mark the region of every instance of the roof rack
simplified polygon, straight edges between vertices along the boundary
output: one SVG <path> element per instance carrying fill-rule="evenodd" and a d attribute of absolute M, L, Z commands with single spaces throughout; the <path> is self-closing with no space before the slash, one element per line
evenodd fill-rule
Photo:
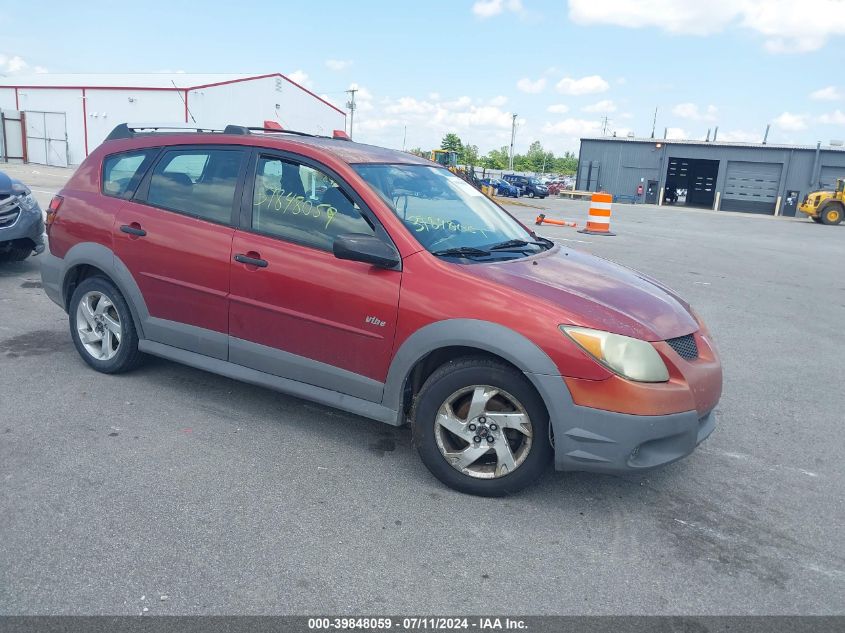
<path fill-rule="evenodd" d="M 132 138 L 140 134 L 160 132 L 184 132 L 207 133 L 220 132 L 220 130 L 193 125 L 167 123 L 169 124 L 137 124 L 121 123 L 116 126 L 106 138 L 105 140 L 111 140 Z"/>
<path fill-rule="evenodd" d="M 198 133 L 219 133 L 231 135 L 248 135 L 254 132 L 262 132 L 278 134 L 287 134 L 306 137 L 319 138 L 329 138 L 351 140 L 343 131 L 335 130 L 333 136 L 325 136 L 277 127 L 258 127 L 227 124 L 223 130 L 187 124 L 137 124 L 121 123 L 114 128 L 105 140 L 130 139 L 142 134 L 191 132 Z"/>

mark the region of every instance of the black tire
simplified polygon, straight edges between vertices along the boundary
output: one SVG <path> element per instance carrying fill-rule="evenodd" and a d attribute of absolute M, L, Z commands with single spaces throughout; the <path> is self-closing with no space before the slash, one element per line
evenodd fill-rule
<path fill-rule="evenodd" d="M 32 247 L 22 246 L 11 246 L 9 249 L 0 251 L 0 262 L 18 262 L 27 259 L 34 250 Z"/>
<path fill-rule="evenodd" d="M 535 481 L 547 468 L 551 460 L 553 451 L 549 438 L 549 419 L 544 403 L 534 388 L 522 373 L 507 365 L 485 357 L 471 356 L 448 362 L 433 372 L 426 381 L 416 398 L 411 416 L 413 427 L 414 443 L 423 462 L 432 474 L 447 486 L 464 493 L 488 497 L 496 497 L 515 493 Z M 464 473 L 451 465 L 438 447 L 436 435 L 436 420 L 439 409 L 451 396 L 462 389 L 479 385 L 490 386 L 504 391 L 517 400 L 530 418 L 532 430 L 531 445 L 523 461 L 509 473 L 490 479 L 478 478 Z"/>
<path fill-rule="evenodd" d="M 528 196 L 530 198 L 534 198 L 535 196 L 534 192 L 530 190 L 529 189 Z"/>
<path fill-rule="evenodd" d="M 138 334 L 128 304 L 116 286 L 108 278 L 97 276 L 85 279 L 76 287 L 70 300 L 68 312 L 71 337 L 78 352 L 84 361 L 91 367 L 100 373 L 115 374 L 130 371 L 139 365 L 144 356 L 138 349 Z M 122 333 L 115 355 L 107 360 L 96 359 L 85 347 L 80 337 L 78 322 L 78 308 L 84 296 L 91 292 L 99 292 L 110 300 L 119 318 Z"/>
<path fill-rule="evenodd" d="M 841 203 L 835 202 L 826 205 L 820 210 L 819 215 L 821 218 L 821 222 L 826 225 L 836 225 L 841 223 L 845 214 L 845 209 Z"/>

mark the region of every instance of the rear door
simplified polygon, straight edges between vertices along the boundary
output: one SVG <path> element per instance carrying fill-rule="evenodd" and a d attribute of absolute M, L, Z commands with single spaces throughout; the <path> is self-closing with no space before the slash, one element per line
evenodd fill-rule
<path fill-rule="evenodd" d="M 398 310 L 401 272 L 335 258 L 332 251 L 333 238 L 343 233 L 376 234 L 386 240 L 390 239 L 359 197 L 334 174 L 308 159 L 283 153 L 256 151 L 246 183 L 242 227 L 235 232 L 232 248 L 230 331 L 230 360 L 241 365 L 373 401 L 380 400 L 390 358 Z"/>
<path fill-rule="evenodd" d="M 203 145 L 174 147 L 163 150 L 131 199 L 117 213 L 113 231 L 116 254 L 129 269 L 143 296 L 149 315 L 143 323 L 145 338 L 220 359 L 227 359 L 229 272 L 234 221 L 237 216 L 248 152 L 242 148 Z"/>

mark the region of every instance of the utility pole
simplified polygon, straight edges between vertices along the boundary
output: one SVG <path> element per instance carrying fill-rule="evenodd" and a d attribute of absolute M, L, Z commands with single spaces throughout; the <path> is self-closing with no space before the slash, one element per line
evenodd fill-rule
<path fill-rule="evenodd" d="M 608 126 L 609 122 L 607 115 L 606 115 L 602 117 L 602 136 L 606 136 Z"/>
<path fill-rule="evenodd" d="M 654 139 L 655 137 L 656 120 L 658 111 L 658 107 L 656 107 L 654 112 L 653 123 L 651 134 L 651 138 Z"/>
<path fill-rule="evenodd" d="M 355 93 L 359 90 L 356 88 L 351 88 L 345 92 L 351 95 L 349 100 L 346 105 L 350 112 L 349 136 L 352 137 L 353 135 L 354 113 L 356 108 L 355 101 Z"/>
<path fill-rule="evenodd" d="M 509 164 L 509 171 L 514 171 L 514 146 L 515 134 L 516 120 L 518 115 L 515 112 L 512 116 L 512 130 L 510 147 Z"/>
<path fill-rule="evenodd" d="M 407 129 L 407 125 L 405 125 L 404 128 L 403 136 L 402 151 L 405 151 L 406 145 Z"/>

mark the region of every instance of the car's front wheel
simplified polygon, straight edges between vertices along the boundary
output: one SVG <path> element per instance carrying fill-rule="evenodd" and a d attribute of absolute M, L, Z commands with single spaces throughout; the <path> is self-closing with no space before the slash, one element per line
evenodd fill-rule
<path fill-rule="evenodd" d="M 138 349 L 138 337 L 129 308 L 124 298 L 111 281 L 102 277 L 91 277 L 82 281 L 73 292 L 69 307 L 69 318 L 71 334 L 76 349 L 85 362 L 99 372 L 112 374 L 129 371 L 139 364 L 143 356 Z"/>
<path fill-rule="evenodd" d="M 468 357 L 444 364 L 428 378 L 417 397 L 412 415 L 415 442 L 422 461 L 439 480 L 458 491 L 483 496 L 501 496 L 518 491 L 533 482 L 546 468 L 552 456 L 548 415 L 540 397 L 522 373 L 505 364 L 482 357 Z"/>

